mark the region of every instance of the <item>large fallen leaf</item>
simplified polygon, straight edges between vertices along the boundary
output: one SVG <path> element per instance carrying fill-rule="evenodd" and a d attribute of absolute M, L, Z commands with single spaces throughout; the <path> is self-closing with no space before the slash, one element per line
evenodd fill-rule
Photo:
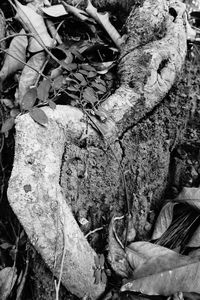
<path fill-rule="evenodd" d="M 98 23 L 103 27 L 116 45 L 116 46 L 120 48 L 123 42 L 123 41 L 120 35 L 113 25 L 110 23 L 109 19 L 109 15 L 108 13 L 102 14 L 103 13 L 98 13 L 97 10 L 92 4 L 90 0 L 88 0 L 88 4 L 86 10 L 87 13 Z"/>
<path fill-rule="evenodd" d="M 148 260 L 133 272 L 133 279 L 129 280 L 127 283 L 122 286 L 121 291 L 129 291 L 140 292 L 144 294 L 151 295 L 158 295 L 169 296 L 179 291 L 184 292 L 193 292 L 200 293 L 200 263 L 199 258 L 192 258 L 178 254 L 175 252 L 173 253 L 165 254 L 155 258 Z"/>
<path fill-rule="evenodd" d="M 178 196 L 174 201 L 181 203 L 187 203 L 193 207 L 194 208 L 200 210 L 200 188 L 196 188 L 192 187 L 193 188 L 188 187 L 184 187 L 180 194 Z"/>
<path fill-rule="evenodd" d="M 25 28 L 27 30 L 34 35 L 34 38 L 30 38 L 29 45 L 29 51 L 32 52 L 37 52 L 42 50 L 44 46 L 50 48 L 54 47 L 54 42 L 52 38 L 50 36 L 48 32 L 42 16 L 37 13 L 31 8 L 29 6 L 23 5 L 19 2 L 16 0 L 14 0 L 17 9 L 17 13 L 15 17 L 16 18 L 20 21 Z"/>
<path fill-rule="evenodd" d="M 24 69 L 23 68 L 26 61 L 26 49 L 28 45 L 28 40 L 26 35 L 25 37 L 25 32 L 23 29 L 18 33 L 20 34 L 24 34 L 24 35 L 20 35 L 13 38 L 11 42 L 4 61 L 3 66 L 0 72 L 0 78 L 2 83 L 6 78 L 8 76 L 14 73 L 18 70 Z"/>
<path fill-rule="evenodd" d="M 34 86 L 38 77 L 38 73 L 41 69 L 45 61 L 46 56 L 45 55 L 44 51 L 42 51 L 32 56 L 27 63 L 23 70 L 20 78 L 18 92 L 16 95 L 16 103 L 20 104 L 20 106 L 22 101 L 24 97 L 24 96 L 29 90 L 31 86 Z M 37 73 L 36 70 L 38 71 Z"/>
<path fill-rule="evenodd" d="M 58 5 L 53 5 L 48 7 L 44 7 L 40 9 L 47 15 L 51 17 L 56 17 L 56 18 L 58 17 L 67 15 L 68 13 L 65 9 L 63 5 L 61 4 L 56 4 Z"/>
<path fill-rule="evenodd" d="M 17 278 L 16 269 L 14 269 L 10 267 L 6 267 L 0 271 L 0 299 L 2 300 L 6 300 L 12 290 L 13 287 Z"/>
<path fill-rule="evenodd" d="M 127 246 L 126 249 L 126 257 L 130 265 L 133 269 L 139 268 L 143 263 L 153 258 L 160 257 L 158 256 L 165 255 L 174 254 L 174 251 L 162 246 L 148 242 L 142 241 L 138 241 L 140 242 L 134 242 Z"/>
<path fill-rule="evenodd" d="M 159 239 L 162 235 L 169 227 L 172 221 L 173 218 L 173 214 L 174 206 L 177 204 L 173 202 L 169 202 L 165 204 L 161 210 L 155 224 L 154 230 L 152 236 L 152 240 Z"/>

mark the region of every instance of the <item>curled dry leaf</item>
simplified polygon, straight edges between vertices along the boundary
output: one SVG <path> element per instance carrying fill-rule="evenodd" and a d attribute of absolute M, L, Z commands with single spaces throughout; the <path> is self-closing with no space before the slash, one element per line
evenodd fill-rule
<path fill-rule="evenodd" d="M 51 17 L 57 17 L 55 18 L 67 15 L 68 13 L 62 4 L 57 4 L 59 5 L 53 5 L 48 7 L 44 7 L 40 9 L 47 15 Z"/>
<path fill-rule="evenodd" d="M 159 215 L 156 221 L 156 222 L 152 236 L 152 240 L 159 239 L 166 230 L 167 230 L 171 223 L 173 218 L 173 213 L 174 207 L 176 204 L 177 203 L 169 202 L 168 203 L 164 205 L 164 206 L 161 210 Z"/>
<path fill-rule="evenodd" d="M 16 103 L 21 104 L 22 101 L 25 94 L 26 94 L 32 85 L 33 87 L 38 77 L 38 73 L 41 69 L 45 61 L 45 55 L 44 51 L 42 51 L 32 56 L 29 60 L 27 64 L 24 68 L 21 75 L 19 83 L 18 94 L 16 98 Z M 33 67 L 36 70 L 31 69 L 29 66 Z M 38 72 L 34 71 L 37 70 Z"/>
<path fill-rule="evenodd" d="M 51 20 L 47 19 L 46 20 L 46 25 L 50 33 L 52 38 L 56 41 L 57 41 L 58 44 L 62 44 L 62 40 L 56 29 L 54 24 Z"/>
<path fill-rule="evenodd" d="M 26 49 L 28 45 L 28 40 L 26 36 L 25 37 L 25 32 L 23 29 L 18 33 L 20 34 L 24 34 L 24 35 L 20 35 L 13 38 L 11 42 L 4 61 L 3 66 L 0 72 L 0 79 L 2 83 L 7 77 L 8 76 L 14 73 L 18 70 L 24 69 L 23 68 L 26 61 Z"/>
<path fill-rule="evenodd" d="M 16 269 L 14 269 L 10 267 L 6 267 L 0 271 L 0 299 L 2 300 L 6 300 L 10 294 L 15 283 L 17 278 L 17 274 Z"/>
<path fill-rule="evenodd" d="M 148 260 L 133 272 L 133 279 L 129 280 L 126 284 L 122 286 L 121 291 L 129 291 L 140 292 L 144 294 L 151 295 L 158 295 L 169 296 L 176 293 L 180 291 L 185 292 L 193 292 L 200 293 L 200 263 L 199 258 L 192 258 L 178 254 L 172 251 Z"/>
<path fill-rule="evenodd" d="M 32 52 L 37 52 L 42 50 L 43 49 L 43 45 L 51 49 L 54 45 L 53 39 L 50 36 L 47 30 L 43 17 L 37 13 L 31 8 L 22 4 L 16 0 L 15 1 L 16 6 L 17 10 L 17 13 L 15 17 L 20 21 L 25 28 L 27 30 L 34 35 L 34 39 L 33 37 L 30 38 L 29 47 L 29 51 Z"/>
<path fill-rule="evenodd" d="M 74 15 L 82 21 L 94 21 L 92 20 L 91 20 L 86 12 L 73 6 L 68 4 L 63 1 L 62 2 L 62 3 L 64 6 L 67 12 L 68 12 Z"/>
<path fill-rule="evenodd" d="M 109 15 L 108 13 L 102 14 L 97 12 L 97 10 L 92 4 L 90 0 L 88 0 L 88 4 L 86 10 L 87 13 L 98 23 L 104 28 L 115 44 L 118 48 L 120 48 L 123 42 L 123 41 L 120 35 L 113 25 L 110 23 L 109 19 Z"/>
<path fill-rule="evenodd" d="M 108 245 L 109 249 L 108 259 L 110 262 L 112 268 L 116 273 L 124 278 L 124 277 L 127 278 L 131 272 L 130 266 L 126 258 L 126 254 L 122 247 L 116 239 L 115 235 L 114 234 L 114 230 L 115 222 L 114 217 L 113 217 L 110 223 L 109 228 L 109 241 Z"/>

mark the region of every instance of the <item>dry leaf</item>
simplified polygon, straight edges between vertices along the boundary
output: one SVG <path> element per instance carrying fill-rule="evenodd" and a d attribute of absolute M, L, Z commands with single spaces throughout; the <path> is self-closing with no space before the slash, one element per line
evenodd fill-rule
<path fill-rule="evenodd" d="M 2 125 L 1 129 L 1 133 L 6 133 L 11 129 L 12 129 L 15 123 L 15 119 L 12 117 L 11 117 L 6 120 L 5 121 Z"/>
<path fill-rule="evenodd" d="M 153 258 L 155 258 L 165 254 L 167 255 L 172 254 L 175 252 L 174 251 L 162 246 L 148 242 L 142 241 L 138 242 L 134 242 L 127 246 L 126 249 L 126 256 L 129 263 L 133 269 L 139 268 L 143 263 Z"/>
<path fill-rule="evenodd" d="M 53 5 L 48 7 L 44 7 L 40 9 L 47 15 L 51 17 L 56 17 L 56 18 L 58 17 L 67 15 L 68 13 L 65 9 L 63 5 L 61 4 L 56 4 L 58 5 Z"/>
<path fill-rule="evenodd" d="M 126 256 L 125 252 L 119 243 L 116 239 L 114 233 L 114 229 L 115 223 L 114 219 L 116 219 L 113 217 L 110 223 L 109 228 L 109 241 L 108 246 L 109 248 L 108 259 L 112 267 L 112 268 L 116 273 L 124 278 L 127 278 L 131 272 L 132 272 L 129 264 L 126 258 Z"/>
<path fill-rule="evenodd" d="M 128 281 L 129 282 L 122 286 L 121 291 L 129 291 L 140 292 L 144 294 L 151 295 L 158 295 L 169 296 L 179 291 L 184 292 L 193 292 L 200 293 L 200 262 L 198 258 L 192 258 L 175 253 L 170 252 L 152 259 L 148 260 L 133 272 L 133 279 Z"/>
<path fill-rule="evenodd" d="M 22 104 L 21 103 L 25 94 L 27 93 L 31 86 L 34 86 L 38 76 L 38 73 L 34 70 L 29 67 L 30 66 L 37 70 L 39 72 L 41 69 L 45 61 L 46 56 L 45 55 L 44 51 L 42 51 L 32 56 L 27 63 L 22 72 L 19 83 L 18 94 L 16 97 L 16 101 L 18 104 Z"/>
<path fill-rule="evenodd" d="M 157 219 L 156 222 L 152 236 L 152 240 L 159 239 L 166 230 L 167 230 L 171 223 L 173 218 L 173 214 L 174 206 L 178 203 L 169 202 L 168 203 L 164 205 L 164 206 L 161 210 Z"/>
<path fill-rule="evenodd" d="M 6 79 L 6 77 L 14 73 L 18 70 L 24 69 L 23 68 L 26 61 L 26 49 L 28 45 L 28 40 L 26 36 L 24 35 L 20 35 L 13 38 L 7 51 L 7 52 L 3 66 L 0 72 L 0 78 L 2 82 Z M 21 34 L 25 34 L 25 32 L 23 29 L 18 33 Z"/>
<path fill-rule="evenodd" d="M 34 107 L 29 113 L 33 120 L 40 124 L 40 125 L 44 125 L 48 123 L 48 119 L 45 113 L 42 109 L 35 107 Z"/>
<path fill-rule="evenodd" d="M 58 44 L 62 44 L 62 40 L 56 29 L 54 24 L 51 20 L 47 19 L 46 20 L 45 22 L 49 32 L 50 32 L 52 38 L 56 41 L 57 41 Z"/>
<path fill-rule="evenodd" d="M 29 47 L 29 51 L 32 52 L 37 52 L 42 50 L 44 45 L 49 48 L 51 48 L 55 45 L 53 40 L 48 33 L 43 17 L 37 13 L 31 8 L 28 6 L 23 5 L 19 2 L 16 0 L 14 0 L 16 5 L 17 11 L 16 17 L 22 24 L 25 28 L 27 30 L 34 35 L 34 38 L 30 38 Z"/>
<path fill-rule="evenodd" d="M 68 4 L 63 1 L 62 2 L 62 3 L 67 11 L 70 13 L 71 13 L 81 20 L 82 21 L 92 21 L 89 17 L 87 13 L 84 11 L 73 6 Z"/>
<path fill-rule="evenodd" d="M 116 45 L 116 46 L 120 48 L 123 42 L 123 41 L 120 35 L 113 25 L 110 23 L 109 19 L 109 15 L 108 13 L 102 14 L 97 12 L 97 10 L 92 4 L 90 0 L 88 0 L 88 4 L 86 10 L 87 13 L 98 23 L 103 27 Z"/>
<path fill-rule="evenodd" d="M 0 271 L 0 299 L 2 300 L 6 300 L 7 298 L 10 294 L 15 283 L 17 278 L 16 269 L 14 269 L 10 267 L 6 267 Z"/>
<path fill-rule="evenodd" d="M 194 188 L 184 187 L 180 194 L 178 196 L 174 201 L 181 203 L 186 203 L 190 205 L 194 208 L 200 210 L 200 188 Z"/>
<path fill-rule="evenodd" d="M 2 99 L 0 100 L 2 104 L 3 104 L 7 107 L 11 109 L 14 107 L 13 101 L 9 99 Z"/>

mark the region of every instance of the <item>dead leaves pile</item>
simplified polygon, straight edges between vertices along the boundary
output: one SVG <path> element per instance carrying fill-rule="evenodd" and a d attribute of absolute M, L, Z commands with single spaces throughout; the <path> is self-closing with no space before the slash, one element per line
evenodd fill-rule
<path fill-rule="evenodd" d="M 49 121 L 41 107 L 48 104 L 54 110 L 57 103 L 73 105 L 85 110 L 104 121 L 104 112 L 99 109 L 99 104 L 109 96 L 116 86 L 114 84 L 115 78 L 114 73 L 110 70 L 115 66 L 117 57 L 123 40 L 118 32 L 109 20 L 109 13 L 99 13 L 89 0 L 85 11 L 71 5 L 67 4 L 63 1 L 62 4 L 50 5 L 49 1 L 40 1 L 34 0 L 23 5 L 17 0 L 10 3 L 16 13 L 15 19 L 21 23 L 22 29 L 17 33 L 11 34 L 7 33 L 7 37 L 2 37 L 0 43 L 11 40 L 8 49 L 0 48 L 5 55 L 4 61 L 0 71 L 1 95 L 1 103 L 10 110 L 9 117 L 5 120 L 1 130 L 2 133 L 7 133 L 13 126 L 15 117 L 19 114 L 29 112 L 31 116 L 35 121 L 44 126 Z M 72 19 L 79 24 L 79 27 L 85 26 L 86 30 L 84 40 L 81 36 L 65 35 L 62 28 L 66 28 Z M 16 80 L 15 88 L 15 93 L 12 98 L 10 94 L 5 92 L 5 86 L 10 77 Z"/>
<path fill-rule="evenodd" d="M 124 248 L 118 236 L 116 239 L 115 218 L 111 221 L 109 233 L 109 260 L 113 270 L 124 279 L 121 288 L 121 299 L 151 299 L 151 296 L 159 296 L 163 299 L 183 300 L 188 299 L 200 299 L 200 188 L 184 188 L 175 200 L 167 202 L 162 209 L 157 219 L 151 241 L 144 241 L 132 242 Z M 115 298 L 106 298 L 110 300 Z"/>

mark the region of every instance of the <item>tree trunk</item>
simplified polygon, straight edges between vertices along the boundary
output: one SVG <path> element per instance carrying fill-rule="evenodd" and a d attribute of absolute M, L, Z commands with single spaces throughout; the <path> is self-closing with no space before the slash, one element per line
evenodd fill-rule
<path fill-rule="evenodd" d="M 89 119 L 78 109 L 67 106 L 59 106 L 54 110 L 43 108 L 49 119 L 48 125 L 44 127 L 37 124 L 26 114 L 17 118 L 16 133 L 15 160 L 9 184 L 8 197 L 10 203 L 32 242 L 54 274 L 58 277 L 62 273 L 62 283 L 73 293 L 80 297 L 88 295 L 93 299 L 99 298 L 105 288 L 105 283 L 94 284 L 95 253 L 82 233 L 109 224 L 110 218 L 115 214 L 125 214 L 128 207 L 132 215 L 138 238 L 144 237 L 151 229 L 149 221 L 153 214 L 154 206 L 162 196 L 166 186 L 171 151 L 183 134 L 187 119 L 188 111 L 185 98 L 172 98 L 168 96 L 163 100 L 180 74 L 186 56 L 186 36 L 184 24 L 185 5 L 178 1 L 156 0 L 146 0 L 141 7 L 132 10 L 126 22 L 127 40 L 121 51 L 118 68 L 120 87 L 100 106 L 105 116 L 105 121 L 101 122 L 94 118 Z M 105 246 L 106 226 L 104 231 L 91 236 L 91 244 L 95 246 L 103 237 Z M 65 257 L 62 269 L 62 257 Z M 115 267 L 111 259 L 111 266 Z"/>

